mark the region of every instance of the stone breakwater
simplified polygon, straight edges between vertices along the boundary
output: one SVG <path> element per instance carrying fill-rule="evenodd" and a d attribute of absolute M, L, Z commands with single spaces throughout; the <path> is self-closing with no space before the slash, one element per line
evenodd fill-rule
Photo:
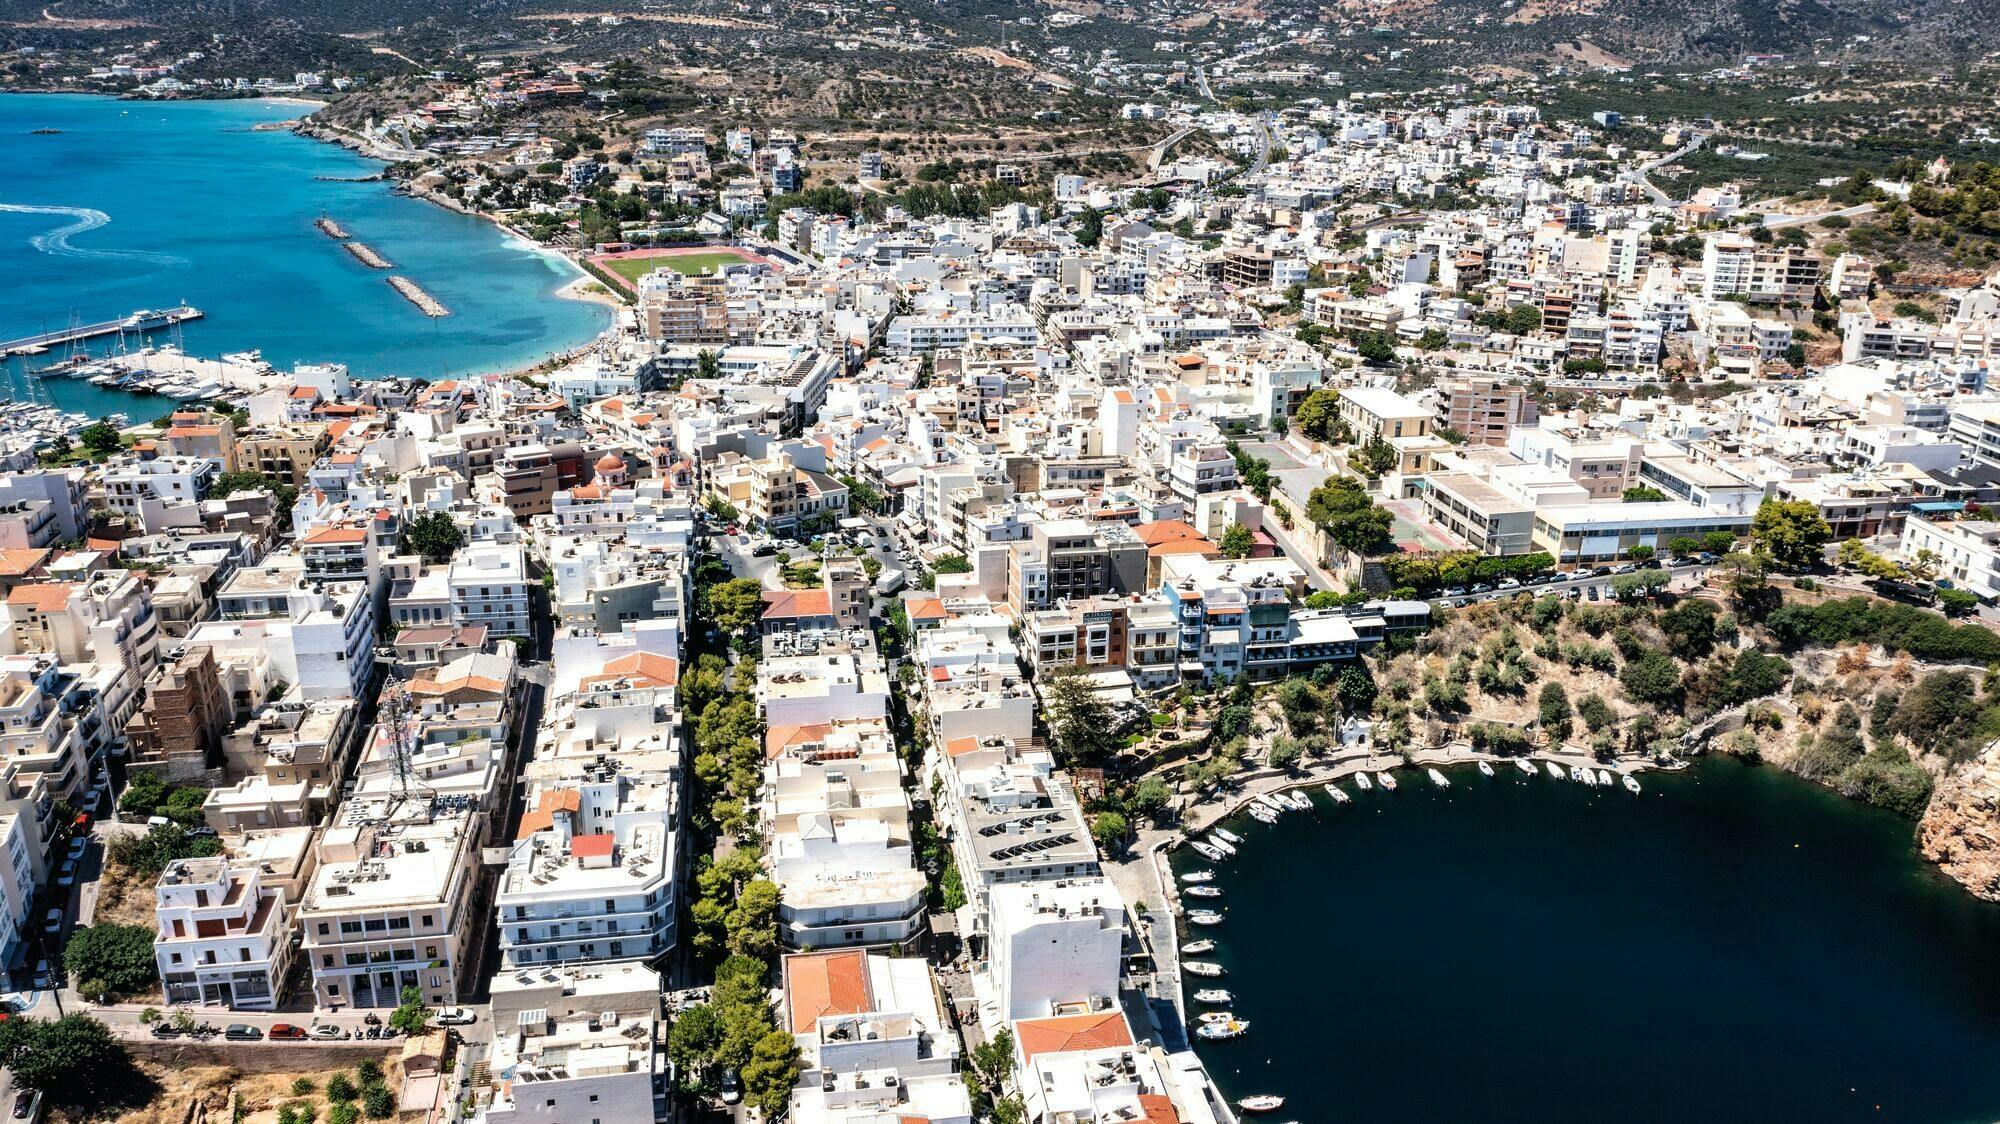
<path fill-rule="evenodd" d="M 449 309 L 426 292 L 415 282 L 399 275 L 387 278 L 388 283 L 426 315 L 437 319 L 450 315 Z"/>
<path fill-rule="evenodd" d="M 1940 779 L 1918 826 L 1918 842 L 1922 855 L 1978 898 L 2000 903 L 2000 743 L 1996 743 L 1965 767 Z"/>

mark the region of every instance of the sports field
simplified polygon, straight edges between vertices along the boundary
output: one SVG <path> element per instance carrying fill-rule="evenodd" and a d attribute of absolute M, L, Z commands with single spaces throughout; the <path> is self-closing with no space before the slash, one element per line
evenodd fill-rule
<path fill-rule="evenodd" d="M 631 283 L 659 268 L 666 267 L 687 275 L 700 275 L 726 264 L 752 260 L 749 255 L 736 251 L 724 250 L 638 252 L 610 255 L 595 259 L 597 264 Z"/>

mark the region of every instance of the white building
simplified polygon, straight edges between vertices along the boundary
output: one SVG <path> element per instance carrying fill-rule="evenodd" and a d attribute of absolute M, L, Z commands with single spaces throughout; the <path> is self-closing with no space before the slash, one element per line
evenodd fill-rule
<path fill-rule="evenodd" d="M 490 635 L 524 637 L 530 635 L 528 578 L 524 548 L 518 544 L 476 543 L 453 556 L 447 582 L 455 624 L 486 626 Z"/>
<path fill-rule="evenodd" d="M 227 857 L 175 860 L 165 868 L 156 887 L 156 961 L 167 1002 L 248 1010 L 275 1010 L 293 957 L 290 918 L 284 892 L 263 885 L 261 865 L 232 863 Z"/>

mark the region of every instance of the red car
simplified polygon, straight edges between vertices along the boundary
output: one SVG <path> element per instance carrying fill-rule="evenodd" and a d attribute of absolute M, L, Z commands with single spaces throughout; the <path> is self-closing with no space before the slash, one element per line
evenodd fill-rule
<path fill-rule="evenodd" d="M 285 1023 L 276 1023 L 270 1027 L 267 1037 L 271 1040 L 305 1040 L 308 1036 L 307 1031 L 303 1028 L 296 1025 Z"/>

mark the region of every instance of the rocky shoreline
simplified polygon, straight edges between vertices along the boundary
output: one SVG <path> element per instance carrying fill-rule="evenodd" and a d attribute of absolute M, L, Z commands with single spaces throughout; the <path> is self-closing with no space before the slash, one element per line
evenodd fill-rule
<path fill-rule="evenodd" d="M 1922 856 L 1981 900 L 2000 903 L 2000 743 L 1996 743 L 1960 770 L 1940 778 L 1918 826 L 1918 843 Z"/>

